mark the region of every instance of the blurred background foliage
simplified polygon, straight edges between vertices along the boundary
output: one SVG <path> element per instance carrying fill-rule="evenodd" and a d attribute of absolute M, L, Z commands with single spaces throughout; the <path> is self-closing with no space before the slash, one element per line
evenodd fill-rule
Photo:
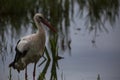
<path fill-rule="evenodd" d="M 29 22 L 29 18 L 31 20 L 34 14 L 38 12 L 40 12 L 44 14 L 50 21 L 52 23 L 54 23 L 54 26 L 58 27 L 62 26 L 62 22 L 64 21 L 64 24 L 67 28 L 70 24 L 70 20 L 73 19 L 74 9 L 75 6 L 74 5 L 78 4 L 79 8 L 79 12 L 80 16 L 83 16 L 87 18 L 86 21 L 86 23 L 90 26 L 90 30 L 93 30 L 97 28 L 97 29 L 102 30 L 102 26 L 105 30 L 106 28 L 106 26 L 103 26 L 103 25 L 106 20 L 110 22 L 111 24 L 115 21 L 119 14 L 119 0 L 51 0 L 53 1 L 49 0 L 1 0 L 0 3 L 0 22 L 2 25 L 2 26 L 6 24 L 4 23 L 9 23 L 13 26 L 11 27 L 19 27 L 23 24 L 27 24 Z M 65 30 L 67 30 L 66 28 Z"/>

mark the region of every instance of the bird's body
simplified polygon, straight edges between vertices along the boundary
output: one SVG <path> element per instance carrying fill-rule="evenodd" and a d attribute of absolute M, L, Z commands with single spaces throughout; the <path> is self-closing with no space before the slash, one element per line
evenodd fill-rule
<path fill-rule="evenodd" d="M 44 18 L 43 15 L 38 13 L 38 14 L 35 15 L 34 18 L 35 23 L 38 29 L 38 31 L 36 33 L 26 36 L 22 38 L 18 41 L 15 49 L 16 53 L 14 61 L 9 65 L 9 67 L 13 67 L 13 68 L 18 70 L 19 73 L 20 70 L 24 70 L 27 66 L 29 63 L 35 63 L 35 66 L 33 67 L 36 67 L 36 64 L 40 58 L 43 54 L 45 46 L 45 40 L 46 42 L 45 36 L 45 32 L 42 26 L 41 27 L 41 22 L 46 25 L 55 32 L 56 32 L 54 28 L 52 28 L 52 26 L 48 23 L 47 22 Z"/>
<path fill-rule="evenodd" d="M 45 34 L 41 34 L 35 33 L 36 34 L 29 35 L 24 37 L 20 39 L 16 47 L 17 51 L 16 49 L 16 56 L 20 54 L 21 58 L 19 57 L 17 60 L 16 59 L 17 63 L 15 63 L 15 67 L 18 71 L 23 70 L 25 69 L 23 68 L 27 68 L 26 67 L 29 63 L 33 63 L 38 61 L 39 59 L 43 54 L 44 49 L 45 45 Z M 19 53 L 20 52 L 22 53 Z"/>

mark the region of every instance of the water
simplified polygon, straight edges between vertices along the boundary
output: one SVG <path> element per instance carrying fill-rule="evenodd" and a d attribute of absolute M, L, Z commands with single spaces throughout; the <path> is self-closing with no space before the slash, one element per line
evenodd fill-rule
<path fill-rule="evenodd" d="M 120 72 L 119 68 L 120 64 L 119 62 L 120 52 L 119 54 L 120 50 L 119 49 L 120 45 L 118 41 L 120 41 L 120 38 L 118 33 L 120 32 L 119 25 L 118 26 L 116 22 L 116 29 L 112 30 L 108 33 L 101 33 L 97 38 L 96 43 L 96 47 L 91 47 L 95 45 L 90 43 L 91 38 L 90 34 L 86 34 L 86 32 L 79 31 L 73 30 L 71 28 L 71 37 L 72 41 L 71 46 L 71 53 L 72 53 L 70 57 L 67 55 L 63 64 L 63 70 L 65 73 L 66 79 L 69 80 L 75 80 L 73 79 L 80 80 L 96 80 L 97 75 L 100 74 L 101 78 L 101 80 L 119 80 L 120 78 Z M 77 33 L 75 36 L 75 32 Z"/>
<path fill-rule="evenodd" d="M 5 11 L 1 9 L 0 16 L 1 17 L 0 22 L 0 76 L 0 80 L 23 80 L 25 79 L 24 70 L 19 73 L 15 70 L 11 68 L 11 69 L 8 67 L 9 63 L 13 61 L 15 54 L 14 48 L 19 38 L 29 34 L 33 33 L 37 30 L 34 26 L 33 28 L 32 20 L 34 13 L 38 12 L 42 12 L 45 16 L 58 30 L 58 36 L 53 36 L 53 34 L 48 31 L 50 29 L 45 28 L 46 32 L 46 37 L 47 39 L 46 44 L 49 54 L 49 55 L 48 55 L 44 54 L 47 59 L 39 68 L 38 65 L 44 60 L 43 58 L 38 62 L 36 72 L 36 80 L 42 80 L 43 77 L 47 80 L 97 80 L 99 74 L 101 80 L 120 80 L 120 71 L 119 69 L 120 65 L 119 60 L 120 62 L 120 39 L 119 35 L 120 33 L 120 29 L 119 25 L 120 19 L 115 17 L 116 21 L 111 18 L 114 16 L 111 16 L 103 14 L 101 19 L 105 18 L 103 17 L 108 17 L 108 19 L 104 22 L 105 28 L 103 27 L 99 27 L 99 16 L 96 21 L 94 21 L 96 15 L 94 15 L 93 21 L 89 21 L 90 17 L 91 16 L 86 17 L 87 12 L 88 12 L 86 8 L 88 5 L 81 2 L 79 5 L 79 0 L 71 1 L 73 0 L 68 0 L 64 1 L 62 0 L 56 1 L 58 0 L 53 0 L 53 2 L 44 2 L 44 0 L 41 0 L 39 4 L 34 3 L 40 0 L 37 0 L 33 3 L 32 0 L 29 3 L 33 7 L 27 6 L 21 3 L 24 6 L 19 6 L 18 11 L 13 9 L 11 5 L 10 7 L 12 8 L 11 12 L 13 12 L 13 15 L 11 15 L 9 9 Z M 29 64 L 28 67 L 28 80 L 32 80 L 33 68 L 33 64 Z M 58 55 L 62 57 L 64 57 L 64 59 L 57 60 L 54 58 L 58 57 L 51 54 L 57 54 L 55 51 L 58 46 Z M 119 4 L 117 8 L 117 0 L 113 3 L 113 5 L 115 4 L 116 6 L 113 10 L 111 9 L 109 13 L 110 15 L 112 11 L 112 14 L 116 16 L 114 13 L 114 9 L 116 10 L 119 8 Z M 52 40 L 54 44 L 56 42 L 55 37 L 57 40 L 57 44 L 52 48 L 56 49 L 52 51 L 50 48 L 51 46 L 50 41 L 50 37 Z M 79 16 L 80 12 L 84 11 L 83 17 L 81 19 Z M 84 6 L 83 10 L 80 10 L 80 5 Z M 90 25 L 90 29 L 86 28 L 87 24 L 86 21 L 88 21 L 88 28 Z M 22 7 L 23 11 L 24 14 L 20 13 Z M 58 6 L 57 8 L 53 3 L 57 4 Z M 106 13 L 108 11 L 104 8 L 103 8 Z M 110 9 L 109 6 L 106 5 L 107 8 Z M 98 14 L 102 12 L 98 10 Z M 110 18 L 114 21 L 110 22 Z M 97 30 L 94 26 L 98 26 Z M 112 28 L 110 24 L 109 23 L 111 23 L 113 27 Z M 97 23 L 98 20 L 98 25 L 93 23 Z M 3 15 L 2 13 L 6 13 L 6 16 L 5 14 Z M 15 1 L 13 0 L 12 5 Z M 98 4 L 97 1 L 94 3 Z M 118 11 L 118 16 L 119 14 L 119 9 Z M 50 61 L 48 57 L 50 56 Z M 27 0 L 25 3 L 28 3 Z M 47 5 L 48 7 L 44 6 Z M 61 11 L 64 10 L 66 11 Z"/>

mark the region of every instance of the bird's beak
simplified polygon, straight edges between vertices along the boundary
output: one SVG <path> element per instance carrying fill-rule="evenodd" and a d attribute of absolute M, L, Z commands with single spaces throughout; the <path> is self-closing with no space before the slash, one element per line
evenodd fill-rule
<path fill-rule="evenodd" d="M 57 32 L 57 31 L 46 19 L 42 19 L 41 22 L 51 29 L 53 32 Z"/>

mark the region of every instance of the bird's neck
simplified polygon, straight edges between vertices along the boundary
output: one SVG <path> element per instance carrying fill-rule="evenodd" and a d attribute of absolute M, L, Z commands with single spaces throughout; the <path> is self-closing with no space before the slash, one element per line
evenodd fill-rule
<path fill-rule="evenodd" d="M 42 34 L 41 35 L 44 34 L 45 34 L 45 32 L 43 28 L 41 23 L 36 23 L 38 22 L 35 23 L 38 29 L 37 34 L 40 34 L 38 35 Z"/>

